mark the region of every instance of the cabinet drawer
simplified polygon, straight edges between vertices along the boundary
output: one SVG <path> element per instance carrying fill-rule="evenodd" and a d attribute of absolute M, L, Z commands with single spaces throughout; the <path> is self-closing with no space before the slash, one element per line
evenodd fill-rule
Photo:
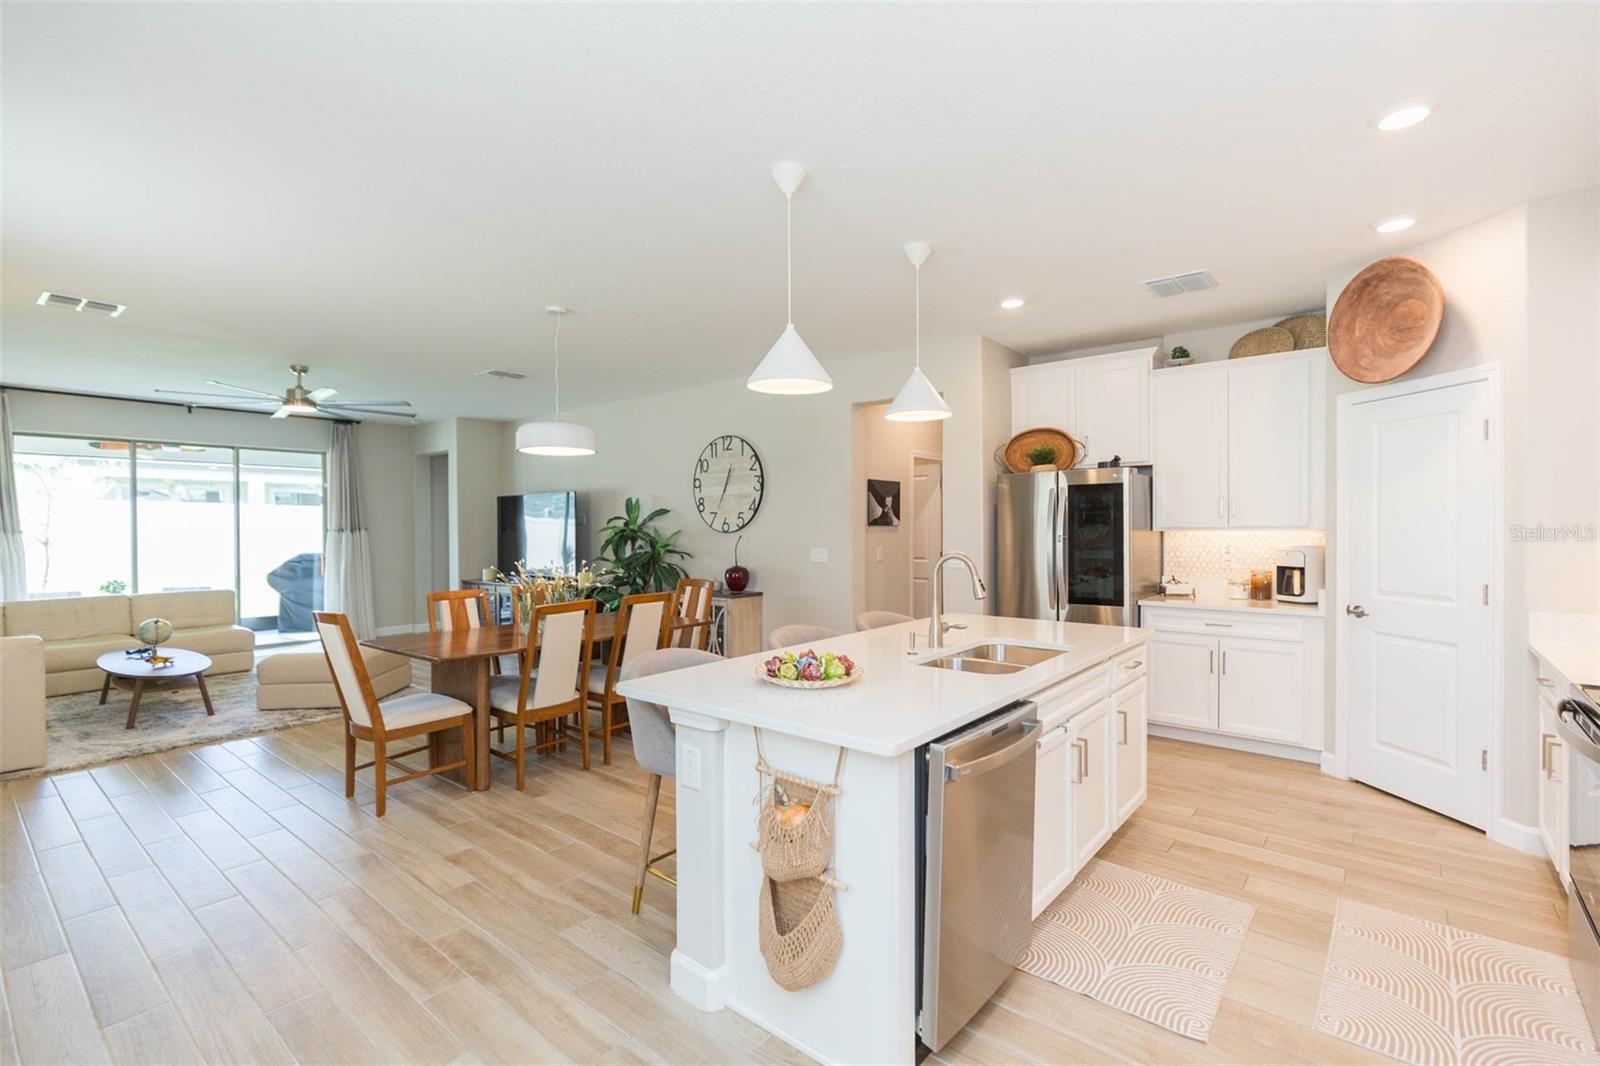
<path fill-rule="evenodd" d="M 1216 637 L 1233 636 L 1267 640 L 1302 641 L 1305 636 L 1304 622 L 1300 619 L 1286 618 L 1256 617 L 1232 612 L 1211 612 L 1191 610 L 1183 608 L 1164 610 L 1146 607 L 1145 614 L 1146 628 L 1168 632 L 1197 634 Z"/>
<path fill-rule="evenodd" d="M 1146 646 L 1141 646 L 1118 655 L 1113 661 L 1111 685 L 1113 689 L 1118 689 L 1144 676 L 1147 670 L 1148 658 Z"/>
<path fill-rule="evenodd" d="M 1083 673 L 1039 692 L 1031 697 L 1037 704 L 1042 733 L 1062 724 L 1068 719 L 1103 698 L 1111 689 L 1111 666 L 1107 664 L 1095 667 Z"/>

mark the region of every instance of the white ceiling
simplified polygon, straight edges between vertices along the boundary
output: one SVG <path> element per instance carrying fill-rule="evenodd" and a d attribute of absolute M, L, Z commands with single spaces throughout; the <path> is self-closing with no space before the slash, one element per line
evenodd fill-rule
<path fill-rule="evenodd" d="M 424 416 L 533 417 L 546 409 L 551 301 L 575 307 L 563 330 L 567 405 L 747 373 L 783 327 L 782 199 L 768 175 L 775 160 L 800 159 L 813 175 L 796 200 L 796 323 L 824 362 L 909 345 L 911 276 L 900 245 L 919 237 L 935 244 L 923 278 L 926 335 L 989 335 L 1026 353 L 1054 350 L 1318 306 L 1330 268 L 1466 224 L 1513 204 L 1597 182 L 1597 6 L 1593 4 L 871 5 L 75 4 L 7 4 L 4 13 L 4 381 L 136 396 L 219 378 L 280 391 L 295 360 L 350 399 L 410 398 Z M 1157 302 L 1138 285 L 1145 277 L 1210 268 L 1220 288 Z M 44 288 L 131 305 L 117 321 L 32 305 Z M 1437 104 L 1435 117 L 1407 133 L 1374 132 L 1375 117 L 1417 97 Z M 1369 224 L 1405 212 L 1421 219 L 1410 234 L 1380 238 Z M 536 375 L 511 386 L 471 376 L 493 366 Z M 1029 299 L 1019 313 L 995 306 L 1012 293 Z"/>

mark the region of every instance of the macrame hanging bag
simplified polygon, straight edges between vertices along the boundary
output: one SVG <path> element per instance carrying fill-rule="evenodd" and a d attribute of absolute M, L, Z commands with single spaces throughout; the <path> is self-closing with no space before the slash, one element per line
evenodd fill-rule
<path fill-rule="evenodd" d="M 826 873 L 832 861 L 834 841 L 832 822 L 844 752 L 841 747 L 831 784 L 776 770 L 766 761 L 759 730 L 755 730 L 757 769 L 763 780 L 759 799 L 758 840 L 751 845 L 761 853 L 764 875 L 760 887 L 758 940 L 763 959 L 773 980 L 786 991 L 796 991 L 815 985 L 830 974 L 842 950 L 842 931 L 833 891 L 846 887 Z"/>

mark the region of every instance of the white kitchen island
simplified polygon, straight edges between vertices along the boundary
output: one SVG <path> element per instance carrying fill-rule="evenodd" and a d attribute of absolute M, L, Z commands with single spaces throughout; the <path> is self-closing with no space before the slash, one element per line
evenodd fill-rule
<path fill-rule="evenodd" d="M 1062 886 L 1143 797 L 1144 757 L 1142 630 L 1130 628 L 952 614 L 946 620 L 968 628 L 949 632 L 940 651 L 925 648 L 926 621 L 830 638 L 815 648 L 849 654 L 865 672 L 860 682 L 826 691 L 795 691 L 766 684 L 755 675 L 764 653 L 623 683 L 619 692 L 666 706 L 676 727 L 677 945 L 672 957 L 673 991 L 706 1011 L 732 1008 L 820 1061 L 835 1063 L 913 1063 L 915 1056 L 917 870 L 916 755 L 918 747 L 1022 698 L 1040 703 L 1040 781 L 1055 783 L 1045 770 L 1047 736 L 1089 719 L 1094 725 L 1064 741 L 1078 757 L 1071 778 L 1095 759 L 1095 801 L 1083 807 L 1104 824 L 1073 836 L 1071 811 L 1055 812 L 1042 784 L 1043 832 L 1062 838 L 1045 862 L 1062 866 L 1031 886 L 1038 910 L 1039 889 L 1052 880 Z M 846 749 L 837 801 L 834 876 L 847 887 L 835 895 L 845 944 L 833 973 L 807 990 L 786 992 L 769 977 L 758 946 L 758 898 L 763 885 L 760 857 L 753 847 L 759 786 L 753 730 L 757 727 L 770 765 L 818 780 L 831 780 L 840 747 Z M 995 675 L 951 671 L 920 665 L 923 661 L 994 640 L 1068 649 L 1065 654 L 1014 673 Z M 918 631 L 918 652 L 908 656 L 908 631 Z M 1111 781 L 1120 762 L 1128 779 L 1115 789 Z M 1139 693 L 1136 722 L 1127 694 Z M 1091 756 L 1091 736 L 1104 746 Z"/>

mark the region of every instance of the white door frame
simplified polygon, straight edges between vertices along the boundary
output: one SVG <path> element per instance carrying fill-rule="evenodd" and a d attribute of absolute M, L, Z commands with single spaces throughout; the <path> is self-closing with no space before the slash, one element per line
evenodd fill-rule
<path fill-rule="evenodd" d="M 1327 605 L 1334 631 L 1334 695 L 1335 723 L 1331 773 L 1338 778 L 1348 778 L 1349 758 L 1349 617 L 1343 612 L 1349 601 L 1349 567 L 1346 562 L 1349 540 L 1350 418 L 1357 405 L 1480 382 L 1489 385 L 1491 418 L 1490 524 L 1491 584 L 1489 786 L 1488 839 L 1522 850 L 1525 834 L 1523 828 L 1504 821 L 1504 724 L 1505 720 L 1504 659 L 1505 560 L 1504 555 L 1504 412 L 1501 367 L 1497 362 L 1340 394 L 1337 398 L 1335 495 L 1337 560 L 1333 602 Z"/>
<path fill-rule="evenodd" d="M 909 613 L 915 614 L 915 569 L 913 564 L 916 541 L 914 528 L 915 508 L 911 505 L 910 494 L 915 483 L 916 467 L 919 460 L 939 464 L 941 496 L 941 542 L 940 549 L 942 553 L 942 494 L 943 460 L 942 454 L 912 449 L 909 454 L 905 492 L 902 499 L 902 508 L 905 513 L 908 571 L 906 576 L 907 584 Z M 936 576 L 930 575 L 930 580 L 935 580 Z"/>

